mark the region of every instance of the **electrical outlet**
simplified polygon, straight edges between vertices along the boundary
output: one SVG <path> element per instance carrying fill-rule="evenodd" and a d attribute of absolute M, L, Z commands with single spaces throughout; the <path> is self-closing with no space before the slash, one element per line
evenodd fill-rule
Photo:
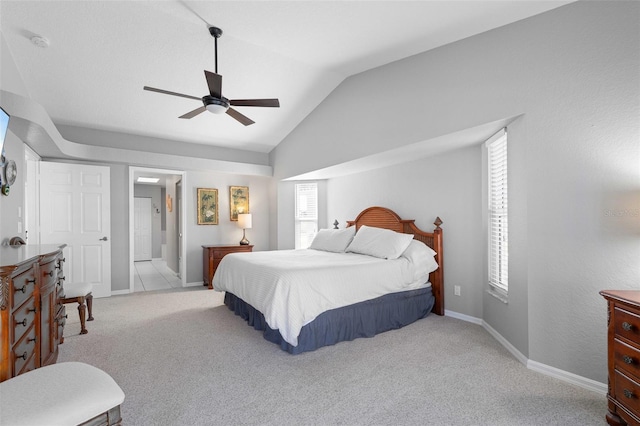
<path fill-rule="evenodd" d="M 460 296 L 461 294 L 461 289 L 459 285 L 455 285 L 457 286 L 454 286 L 454 295 L 456 296 Z"/>

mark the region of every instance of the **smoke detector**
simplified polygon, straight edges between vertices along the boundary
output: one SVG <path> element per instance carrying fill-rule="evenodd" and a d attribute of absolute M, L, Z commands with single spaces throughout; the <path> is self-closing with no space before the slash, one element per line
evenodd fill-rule
<path fill-rule="evenodd" d="M 50 43 L 48 39 L 42 36 L 36 35 L 30 38 L 31 42 L 36 46 L 40 48 L 48 48 Z"/>

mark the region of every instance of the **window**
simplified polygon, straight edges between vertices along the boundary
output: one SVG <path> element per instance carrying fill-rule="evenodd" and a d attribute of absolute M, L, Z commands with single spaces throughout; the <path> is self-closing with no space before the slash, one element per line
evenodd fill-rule
<path fill-rule="evenodd" d="M 301 183 L 295 185 L 295 249 L 301 249 L 308 248 L 317 232 L 318 222 L 318 204 L 317 206 L 318 192 L 317 183 Z"/>
<path fill-rule="evenodd" d="M 488 264 L 490 290 L 494 290 L 499 295 L 506 295 L 508 291 L 508 196 L 507 173 L 507 134 L 505 128 L 486 142 L 488 165 L 488 240 L 489 247 Z"/>

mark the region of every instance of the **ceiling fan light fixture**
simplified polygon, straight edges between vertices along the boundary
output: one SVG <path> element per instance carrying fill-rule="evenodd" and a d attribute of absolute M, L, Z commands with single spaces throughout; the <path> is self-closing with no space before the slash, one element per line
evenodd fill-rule
<path fill-rule="evenodd" d="M 214 114 L 221 114 L 226 113 L 229 107 L 229 102 L 225 98 L 221 99 L 218 99 L 211 96 L 204 96 L 203 100 L 206 110 Z"/>
<path fill-rule="evenodd" d="M 221 114 L 226 113 L 227 109 L 228 111 L 228 106 L 217 104 L 208 104 L 210 105 L 206 105 L 206 110 L 214 114 Z"/>

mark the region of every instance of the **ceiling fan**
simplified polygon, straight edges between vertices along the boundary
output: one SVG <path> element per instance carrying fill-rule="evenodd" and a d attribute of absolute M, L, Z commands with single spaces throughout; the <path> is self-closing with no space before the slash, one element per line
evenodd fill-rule
<path fill-rule="evenodd" d="M 214 38 L 215 66 L 215 73 L 205 70 L 204 71 L 205 76 L 210 93 L 202 97 L 198 97 L 145 86 L 144 90 L 197 100 L 201 101 L 204 105 L 178 117 L 184 119 L 190 119 L 198 115 L 206 110 L 216 114 L 226 113 L 239 122 L 246 126 L 253 124 L 255 122 L 230 106 L 269 107 L 280 107 L 279 99 L 236 99 L 230 100 L 222 96 L 222 76 L 218 74 L 217 53 L 217 40 L 222 34 L 222 30 L 216 27 L 210 26 L 209 31 Z"/>

